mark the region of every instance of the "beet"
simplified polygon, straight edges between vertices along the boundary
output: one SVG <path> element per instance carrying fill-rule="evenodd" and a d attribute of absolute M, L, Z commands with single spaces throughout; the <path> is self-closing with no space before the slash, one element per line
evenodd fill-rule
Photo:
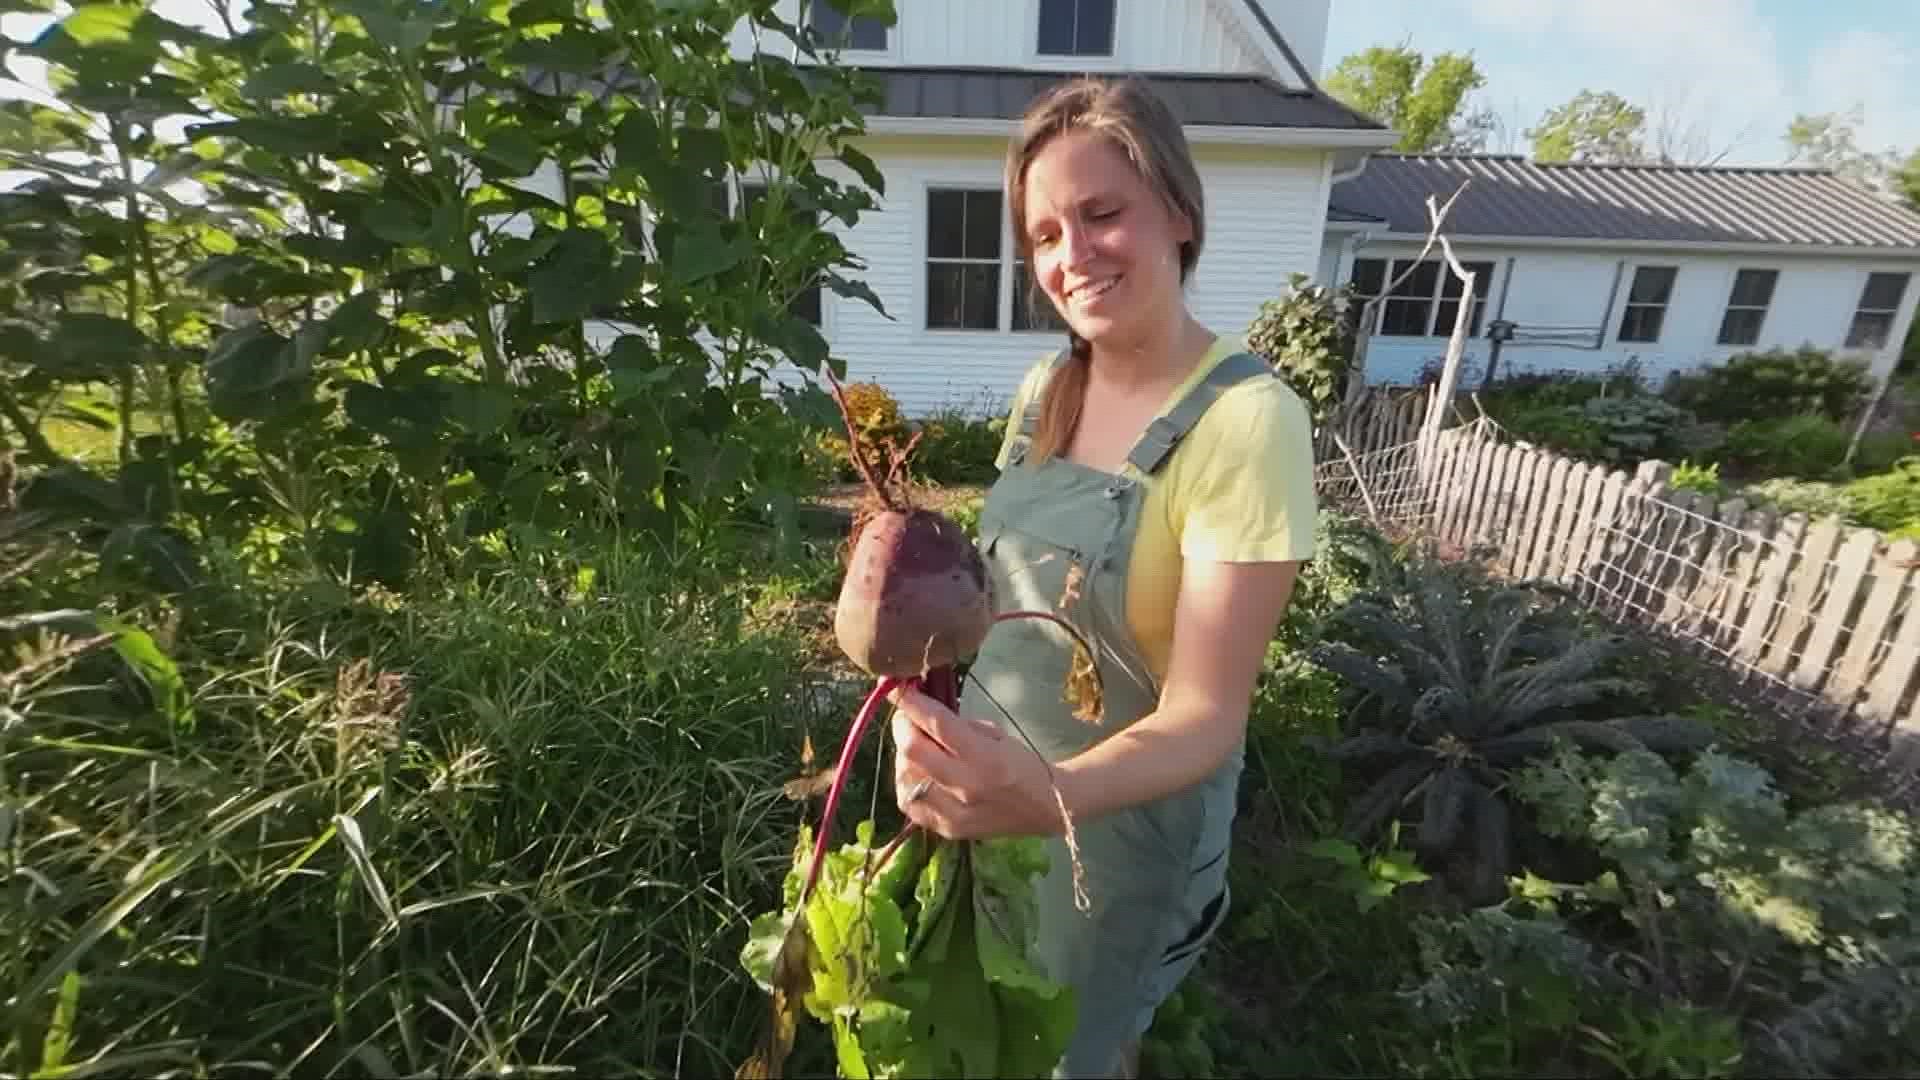
<path fill-rule="evenodd" d="M 965 530 L 941 514 L 926 509 L 880 509 L 867 516 L 853 547 L 837 603 L 835 630 L 838 643 L 848 658 L 870 675 L 909 678 L 954 664 L 976 652 L 994 623 L 993 601 L 984 562 Z"/>

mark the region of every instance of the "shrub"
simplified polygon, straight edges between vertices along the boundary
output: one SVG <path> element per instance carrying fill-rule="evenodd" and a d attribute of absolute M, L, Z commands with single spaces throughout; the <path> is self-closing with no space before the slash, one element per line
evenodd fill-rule
<path fill-rule="evenodd" d="M 1644 392 L 1636 368 L 1622 365 L 1597 372 L 1520 372 L 1501 378 L 1482 393 L 1482 401 L 1525 403 L 1536 405 L 1581 406 L 1593 398 L 1636 395 Z"/>
<path fill-rule="evenodd" d="M 1743 421 L 1733 425 L 1715 456 L 1720 462 L 1748 475 L 1822 478 L 1831 476 L 1842 467 L 1850 440 L 1850 433 L 1838 423 L 1822 416 L 1803 414 L 1789 417 Z"/>
<path fill-rule="evenodd" d="M 1328 422 L 1341 403 L 1352 363 L 1355 343 L 1348 314 L 1352 295 L 1345 289 L 1331 289 L 1311 283 L 1307 275 L 1296 273 L 1290 277 L 1287 291 L 1282 297 L 1264 302 L 1245 335 L 1247 347 L 1278 369 L 1307 406 L 1316 430 Z"/>
<path fill-rule="evenodd" d="M 1845 517 L 1851 510 L 1841 486 L 1830 482 L 1803 480 L 1791 477 L 1778 477 L 1752 484 L 1742 489 L 1742 493 L 1753 505 L 1769 507 L 1779 513 L 1801 513 L 1813 518 L 1826 517 Z"/>
<path fill-rule="evenodd" d="M 860 432 L 869 468 L 883 474 L 887 471 L 888 462 L 885 456 L 889 445 L 904 449 L 908 435 L 908 428 L 898 403 L 884 387 L 875 382 L 856 382 L 843 386 L 847 414 L 854 428 Z M 828 428 L 819 435 L 820 443 L 839 465 L 842 479 L 857 479 L 859 474 L 852 461 L 844 423 L 838 429 Z"/>
<path fill-rule="evenodd" d="M 1869 431 L 1863 435 L 1850 465 L 1856 475 L 1879 472 L 1895 466 L 1901 459 L 1910 455 L 1920 448 L 1920 433 L 1884 431 Z"/>
<path fill-rule="evenodd" d="M 1842 489 L 1842 496 L 1854 519 L 1864 526 L 1890 532 L 1911 529 L 1920 525 L 1920 454 L 1903 459 L 1887 472 L 1854 480 Z"/>
<path fill-rule="evenodd" d="M 1746 420 L 1780 419 L 1802 414 L 1820 415 L 1839 422 L 1856 413 L 1873 388 L 1866 364 L 1853 359 L 1835 360 L 1830 353 L 1807 345 L 1792 351 L 1781 349 L 1736 354 L 1723 363 L 1671 376 L 1662 392 L 1665 398 L 1705 419 L 1731 424 Z"/>
<path fill-rule="evenodd" d="M 996 474 L 995 460 L 1003 441 L 1006 424 L 1004 416 L 978 416 L 956 409 L 945 409 L 916 423 L 915 429 L 920 436 L 910 461 L 910 470 L 919 480 L 947 485 L 991 483 Z"/>
<path fill-rule="evenodd" d="M 1597 460 L 1604 457 L 1606 446 L 1605 432 L 1598 423 L 1590 419 L 1577 407 L 1558 405 L 1507 404 L 1489 405 L 1489 414 L 1515 438 L 1576 458 Z"/>
<path fill-rule="evenodd" d="M 1718 499 L 1724 492 L 1724 487 L 1720 480 L 1718 464 L 1698 465 L 1690 461 L 1683 461 L 1674 468 L 1668 484 L 1673 490 L 1697 493 Z"/>
<path fill-rule="evenodd" d="M 1649 459 L 1679 459 L 1709 448 L 1718 441 L 1716 432 L 1696 424 L 1693 414 L 1650 395 L 1637 394 L 1594 398 L 1587 401 L 1581 408 L 1581 416 L 1596 428 L 1601 442 L 1601 455 L 1605 460 L 1624 466 L 1632 466 Z"/>

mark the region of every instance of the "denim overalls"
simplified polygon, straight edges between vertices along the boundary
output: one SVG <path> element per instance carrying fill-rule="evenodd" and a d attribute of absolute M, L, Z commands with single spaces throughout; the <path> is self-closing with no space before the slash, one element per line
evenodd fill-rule
<path fill-rule="evenodd" d="M 1072 621 L 1093 646 L 1103 683 L 1104 717 L 1097 723 L 1080 720 L 1064 694 L 1073 654 L 1066 633 L 1042 620 L 1014 620 L 997 625 L 970 666 L 960 708 L 965 715 L 995 720 L 1017 743 L 1029 738 L 1050 762 L 1068 758 L 1156 709 L 1161 690 L 1127 628 L 1125 595 L 1130 558 L 1148 483 L 1219 393 L 1246 379 L 1275 377 L 1271 368 L 1254 354 L 1238 353 L 1223 360 L 1169 411 L 1150 424 L 1117 475 L 1054 457 L 1036 467 L 1024 460 L 1037 420 L 1037 405 L 1028 405 L 1005 469 L 987 494 L 980 520 L 980 547 L 990 570 L 997 610 L 1052 610 Z M 1090 911 L 1076 909 L 1071 866 L 1063 839 L 1050 839 L 1051 869 L 1040 885 L 1036 960 L 1051 978 L 1074 988 L 1079 1024 L 1055 1077 L 1118 1076 L 1157 1007 L 1188 973 L 1222 922 L 1228 903 L 1226 870 L 1243 749 L 1238 748 L 1220 768 L 1193 788 L 1159 801 L 1075 825 Z M 1077 598 L 1060 606 L 1074 566 L 1081 572 Z M 1047 374 L 1059 371 L 1064 352 Z"/>

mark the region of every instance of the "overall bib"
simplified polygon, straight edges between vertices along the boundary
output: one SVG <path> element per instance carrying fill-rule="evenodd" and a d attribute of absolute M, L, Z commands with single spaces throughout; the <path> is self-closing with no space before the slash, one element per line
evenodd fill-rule
<path fill-rule="evenodd" d="M 1101 471 L 1056 457 L 1036 466 L 1024 460 L 1037 420 L 1037 406 L 1028 405 L 1005 469 L 986 496 L 978 528 L 998 610 L 1052 610 L 1070 621 L 1089 639 L 1103 684 L 1104 715 L 1097 723 L 1078 719 L 1065 693 L 1073 652 L 1069 636 L 1043 620 L 1012 620 L 995 627 L 970 667 L 960 707 L 964 715 L 995 720 L 1016 743 L 1028 740 L 1052 763 L 1072 756 L 1155 710 L 1161 691 L 1126 623 L 1126 587 L 1134 540 L 1148 487 L 1174 448 L 1222 391 L 1246 379 L 1275 377 L 1260 358 L 1243 352 L 1224 359 L 1142 435 L 1119 474 Z M 1072 986 L 1078 1006 L 1077 1029 L 1054 1075 L 1064 1077 L 1118 1076 L 1160 1004 L 1190 971 L 1226 914 L 1228 846 L 1244 752 L 1238 746 L 1225 764 L 1197 785 L 1160 801 L 1074 824 L 1090 911 L 1076 909 L 1070 856 L 1062 838 L 1049 840 L 1050 870 L 1040 883 L 1036 961 L 1053 980 Z M 1062 601 L 1077 567 L 1077 596 Z"/>

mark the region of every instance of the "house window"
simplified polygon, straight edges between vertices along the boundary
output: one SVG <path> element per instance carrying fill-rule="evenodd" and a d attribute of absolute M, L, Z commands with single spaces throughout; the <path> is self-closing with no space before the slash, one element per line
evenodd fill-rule
<path fill-rule="evenodd" d="M 1016 331 L 1065 331 L 1069 327 L 1060 317 L 1052 301 L 1035 287 L 1030 276 L 1026 260 L 1015 256 L 1013 272 L 1011 328 Z"/>
<path fill-rule="evenodd" d="M 1619 341 L 1650 343 L 1658 340 L 1677 274 L 1677 268 L 1662 266 L 1642 266 L 1637 268 L 1628 296 L 1618 335 Z"/>
<path fill-rule="evenodd" d="M 1851 349 L 1880 349 L 1886 346 L 1891 336 L 1896 315 L 1911 275 L 1907 273 L 1877 272 L 1869 274 L 1847 334 L 1844 347 Z"/>
<path fill-rule="evenodd" d="M 1367 304 L 1381 295 L 1386 279 L 1386 261 L 1379 259 L 1355 259 L 1350 273 L 1349 285 L 1353 294 L 1347 311 L 1348 331 L 1357 334 L 1360 330 L 1362 318 Z"/>
<path fill-rule="evenodd" d="M 817 279 L 800 289 L 790 301 L 788 307 L 789 313 L 819 328 L 822 322 L 822 287 Z M 767 189 L 764 184 L 750 184 L 741 186 L 744 212 L 751 212 L 765 196 Z M 796 211 L 789 206 L 786 212 L 797 220 L 803 221 L 811 228 L 818 228 L 819 218 L 818 213 Z"/>
<path fill-rule="evenodd" d="M 1462 282 L 1438 260 L 1392 260 L 1390 274 L 1385 259 L 1357 259 L 1350 280 L 1356 294 L 1356 307 L 1381 294 L 1389 279 L 1399 279 L 1378 308 L 1378 321 L 1372 332 L 1385 336 L 1451 337 L 1462 293 Z M 1490 262 L 1462 262 L 1462 266 L 1474 275 L 1474 295 L 1469 313 L 1469 336 L 1479 335 L 1495 266 Z"/>
<path fill-rule="evenodd" d="M 820 34 L 829 47 L 842 50 L 885 51 L 888 47 L 888 27 L 884 22 L 869 16 L 849 17 L 836 8 L 831 0 L 809 0 L 808 24 Z"/>
<path fill-rule="evenodd" d="M 1113 52 L 1115 13 L 1115 0 L 1039 0 L 1038 52 L 1042 55 L 1082 56 L 1111 56 Z"/>
<path fill-rule="evenodd" d="M 1756 344 L 1777 283 L 1778 271 L 1768 269 L 1742 269 L 1737 272 L 1718 336 L 1718 343 L 1722 345 L 1747 346 Z"/>
<path fill-rule="evenodd" d="M 926 325 L 930 329 L 998 329 L 1001 258 L 1001 194 L 998 190 L 936 189 L 928 191 Z"/>

